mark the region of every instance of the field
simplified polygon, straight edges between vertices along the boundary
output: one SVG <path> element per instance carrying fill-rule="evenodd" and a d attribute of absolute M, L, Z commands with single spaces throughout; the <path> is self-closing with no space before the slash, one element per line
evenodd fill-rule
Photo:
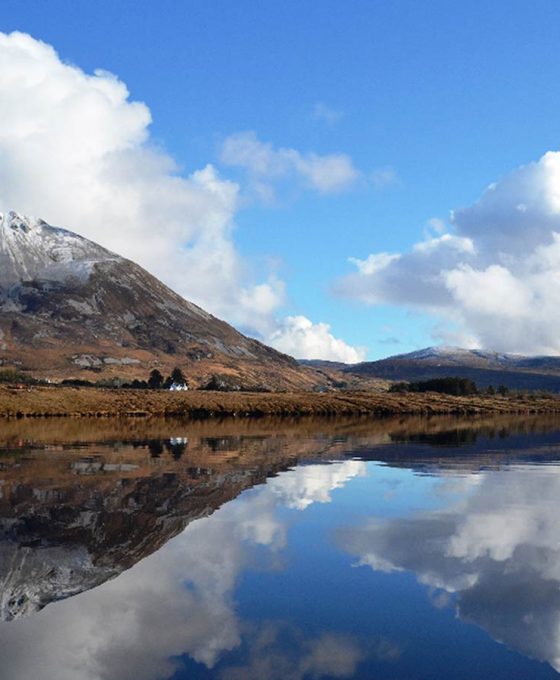
<path fill-rule="evenodd" d="M 290 393 L 229 393 L 200 391 L 172 392 L 161 390 L 104 389 L 99 388 L 18 386 L 2 385 L 0 389 L 0 417 L 78 417 L 151 416 L 204 418 L 215 417 L 374 415 L 379 416 L 414 414 L 419 415 L 441 414 L 466 415 L 502 413 L 560 413 L 560 396 L 531 394 L 508 396 L 485 395 L 465 397 L 457 397 L 433 393 L 410 393 L 348 392 L 312 393 L 308 392 Z"/>

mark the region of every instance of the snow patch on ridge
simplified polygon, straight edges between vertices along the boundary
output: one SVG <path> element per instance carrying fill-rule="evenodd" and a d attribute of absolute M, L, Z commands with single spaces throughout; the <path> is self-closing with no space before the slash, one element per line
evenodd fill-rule
<path fill-rule="evenodd" d="M 23 216 L 13 211 L 8 213 L 0 213 L 0 287 L 7 288 L 25 281 L 39 280 L 54 281 L 64 281 L 73 276 L 83 281 L 88 279 L 96 263 L 111 260 L 119 261 L 123 259 L 100 246 L 70 231 L 48 225 L 44 220 Z"/>
<path fill-rule="evenodd" d="M 459 362 L 477 358 L 504 364 L 515 363 L 525 358 L 524 355 L 519 354 L 496 352 L 496 351 L 476 349 L 468 349 L 451 346 L 434 346 L 415 351 L 408 353 L 395 355 L 387 359 L 410 360 L 410 361 L 435 360 L 439 359 L 443 360 Z"/>

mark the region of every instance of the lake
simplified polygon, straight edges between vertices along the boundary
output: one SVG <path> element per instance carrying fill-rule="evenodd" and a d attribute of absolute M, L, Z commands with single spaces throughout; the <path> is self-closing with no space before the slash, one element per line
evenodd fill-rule
<path fill-rule="evenodd" d="M 534 417 L 484 419 L 237 420 L 194 422 L 154 420 L 19 420 L 0 423 L 0 679 L 7 680 L 140 680 L 197 678 L 246 679 L 362 678 L 387 680 L 532 679 L 558 678 L 560 662 L 560 418 Z"/>

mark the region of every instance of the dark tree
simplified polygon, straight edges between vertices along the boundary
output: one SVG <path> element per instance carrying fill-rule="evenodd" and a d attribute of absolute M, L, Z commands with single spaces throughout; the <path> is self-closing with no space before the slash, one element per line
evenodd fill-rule
<path fill-rule="evenodd" d="M 152 458 L 159 458 L 163 452 L 164 448 L 162 442 L 158 440 L 152 440 L 148 442 L 148 447 Z"/>
<path fill-rule="evenodd" d="M 174 368 L 171 374 L 171 381 L 177 384 L 185 384 L 186 380 L 180 368 L 176 367 L 177 368 Z"/>
<path fill-rule="evenodd" d="M 148 382 L 148 386 L 153 389 L 157 389 L 161 388 L 163 381 L 163 376 L 157 368 L 151 371 Z"/>
<path fill-rule="evenodd" d="M 172 457 L 177 461 L 181 458 L 186 449 L 186 444 L 182 443 L 172 443 L 170 442 L 166 444 L 167 450 L 171 453 Z"/>

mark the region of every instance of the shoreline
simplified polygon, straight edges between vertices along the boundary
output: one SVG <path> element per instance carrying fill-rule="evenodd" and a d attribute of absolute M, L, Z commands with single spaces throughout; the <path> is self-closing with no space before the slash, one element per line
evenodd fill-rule
<path fill-rule="evenodd" d="M 70 417 L 74 418 L 151 417 L 174 417 L 196 419 L 231 417 L 235 418 L 329 416 L 370 416 L 379 417 L 401 415 L 464 415 L 560 413 L 560 395 L 540 395 L 534 394 L 507 396 L 487 395 L 460 397 L 436 393 L 335 392 L 323 393 L 301 392 L 279 393 L 219 392 L 192 391 L 188 392 L 170 392 L 162 390 L 111 389 L 83 387 L 69 387 L 18 386 L 0 385 L 0 418 Z"/>

